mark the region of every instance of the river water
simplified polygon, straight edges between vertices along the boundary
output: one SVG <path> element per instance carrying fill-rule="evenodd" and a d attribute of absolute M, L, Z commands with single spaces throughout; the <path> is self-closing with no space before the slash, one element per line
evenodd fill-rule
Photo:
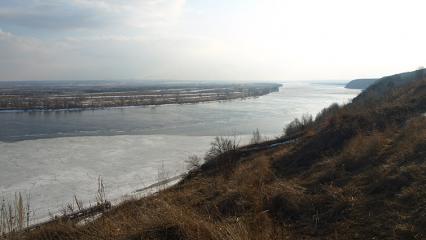
<path fill-rule="evenodd" d="M 283 129 L 291 120 L 306 113 L 314 114 L 333 103 L 345 103 L 357 95 L 360 91 L 347 89 L 340 85 L 309 83 L 284 83 L 280 91 L 256 98 L 194 104 L 115 108 L 77 111 L 23 112 L 0 112 L 0 198 L 12 199 L 16 191 L 29 196 L 34 220 L 40 219 L 56 212 L 72 200 L 75 194 L 85 203 L 94 202 L 97 186 L 97 179 L 100 175 L 105 183 L 107 198 L 118 199 L 124 195 L 155 182 L 165 176 L 171 177 L 185 172 L 185 160 L 192 154 L 203 156 L 214 136 L 225 135 L 238 135 L 243 143 L 248 141 L 249 135 L 257 128 L 264 136 L 273 137 L 281 135 Z"/>

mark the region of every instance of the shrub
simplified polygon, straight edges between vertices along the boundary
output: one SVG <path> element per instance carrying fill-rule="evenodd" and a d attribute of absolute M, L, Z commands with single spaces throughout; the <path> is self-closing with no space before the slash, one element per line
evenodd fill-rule
<path fill-rule="evenodd" d="M 285 136 L 290 136 L 301 133 L 303 131 L 304 131 L 313 125 L 313 120 L 312 116 L 308 114 L 304 114 L 301 118 L 300 120 L 297 118 L 295 119 L 287 125 L 284 131 Z"/>
<path fill-rule="evenodd" d="M 328 107 L 323 109 L 316 115 L 315 120 L 316 123 L 319 123 L 332 116 L 336 114 L 340 108 L 340 106 L 336 103 L 334 103 Z"/>
<path fill-rule="evenodd" d="M 195 155 L 190 155 L 186 161 L 185 160 L 187 170 L 190 171 L 199 168 L 201 166 L 201 162 L 202 160 L 199 156 Z"/>
<path fill-rule="evenodd" d="M 211 144 L 211 146 L 209 150 L 206 155 L 206 161 L 211 160 L 221 155 L 231 151 L 235 151 L 239 146 L 239 140 L 238 142 L 236 136 L 230 137 L 217 136 Z"/>

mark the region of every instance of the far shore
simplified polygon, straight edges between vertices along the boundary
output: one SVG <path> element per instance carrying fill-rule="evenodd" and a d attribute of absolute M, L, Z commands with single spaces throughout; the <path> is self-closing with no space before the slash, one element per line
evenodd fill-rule
<path fill-rule="evenodd" d="M 206 102 L 231 100 L 262 96 L 274 92 L 278 91 L 282 84 L 273 84 L 264 83 L 260 84 L 247 84 L 211 86 L 186 86 L 182 88 L 173 87 L 169 88 L 162 86 L 155 88 L 142 88 L 128 87 L 124 88 L 88 89 L 70 88 L 64 89 L 51 89 L 40 91 L 29 89 L 8 89 L 4 90 L 0 89 L 0 112 L 53 111 L 72 111 L 89 110 L 120 107 L 155 106 L 170 104 L 192 104 Z"/>

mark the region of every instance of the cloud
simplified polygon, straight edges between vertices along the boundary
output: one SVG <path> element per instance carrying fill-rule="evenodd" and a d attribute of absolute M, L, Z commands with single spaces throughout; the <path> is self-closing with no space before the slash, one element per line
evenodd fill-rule
<path fill-rule="evenodd" d="M 50 43 L 45 43 L 37 39 L 28 37 L 21 37 L 8 32 L 0 31 L 0 50 L 1 54 L 0 63 L 0 80 L 39 79 L 46 78 L 50 73 L 53 76 L 57 76 L 58 70 L 63 63 L 63 60 L 59 61 L 57 60 L 64 51 L 64 47 L 59 44 L 48 42 Z"/>
<path fill-rule="evenodd" d="M 54 40 L 49 40 L 16 35 L 5 31 L 0 31 L 0 51 L 2 55 L 0 59 L 0 80 L 76 80 L 99 79 L 204 79 L 223 78 L 220 70 L 226 62 L 218 66 L 218 56 L 205 51 L 212 47 L 209 39 L 194 37 L 190 35 L 179 35 L 158 37 L 115 35 L 104 35 L 81 37 L 71 37 Z"/>
<path fill-rule="evenodd" d="M 128 0 L 48 0 L 44 1 L 32 0 L 2 0 L 0 3 L 0 22 L 4 25 L 16 26 L 31 29 L 61 30 L 96 28 L 113 26 L 144 27 L 173 24 L 180 15 L 185 4 L 185 0 L 148 0 L 144 1 Z"/>
<path fill-rule="evenodd" d="M 56 1 L 35 1 L 37 0 L 22 1 L 18 0 L 14 5 L 7 1 L 0 3 L 0 22 L 4 25 L 8 25 L 22 27 L 32 29 L 51 29 L 55 30 L 62 29 L 70 29 L 92 27 L 97 27 L 103 24 L 103 19 L 99 19 L 97 16 L 97 9 L 93 8 L 85 8 L 69 1 L 60 0 Z"/>
<path fill-rule="evenodd" d="M 413 66 L 424 65 L 423 43 L 426 36 L 421 30 L 421 6 L 414 9 L 408 4 L 387 4 L 389 11 L 381 12 L 384 1 L 373 5 L 367 1 L 353 1 L 343 4 L 336 0 L 329 0 L 319 3 L 310 0 L 292 1 L 224 1 L 146 0 L 0 0 L 0 56 L 0 79 L 121 79 L 137 78 L 166 79 L 318 79 L 331 79 L 375 76 L 377 72 L 388 73 L 406 70 Z M 402 12 L 409 13 L 400 18 L 394 18 Z"/>
<path fill-rule="evenodd" d="M 142 36 L 108 35 L 81 37 L 72 37 L 54 40 L 49 40 L 16 35 L 9 32 L 0 30 L 0 80 L 69 80 L 108 79 L 162 78 L 169 76 L 163 72 L 178 63 L 177 58 L 183 54 L 182 45 L 170 44 L 167 39 L 147 38 Z"/>

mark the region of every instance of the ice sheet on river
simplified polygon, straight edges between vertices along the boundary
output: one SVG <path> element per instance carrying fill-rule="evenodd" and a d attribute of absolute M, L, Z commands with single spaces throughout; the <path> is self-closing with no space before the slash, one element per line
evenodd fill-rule
<path fill-rule="evenodd" d="M 185 171 L 185 161 L 189 155 L 195 154 L 203 156 L 212 140 L 212 136 L 185 136 L 163 135 L 123 135 L 114 136 L 73 137 L 31 140 L 9 143 L 0 143 L 0 164 L 0 197 L 12 198 L 15 192 L 30 193 L 32 207 L 35 212 L 35 218 L 46 217 L 49 212 L 54 212 L 71 202 L 75 194 L 85 202 L 94 201 L 97 188 L 97 179 L 100 175 L 104 180 L 108 199 L 114 199 L 157 181 L 159 172 L 164 172 L 170 177 L 180 174 Z"/>

